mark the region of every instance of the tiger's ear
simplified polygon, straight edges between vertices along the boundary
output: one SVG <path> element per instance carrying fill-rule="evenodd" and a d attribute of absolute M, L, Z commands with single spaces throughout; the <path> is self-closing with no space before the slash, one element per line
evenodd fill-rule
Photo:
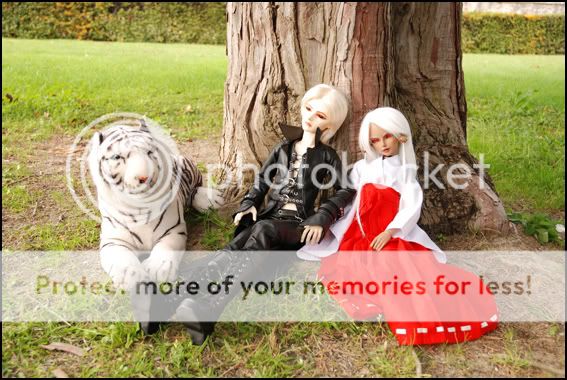
<path fill-rule="evenodd" d="M 147 132 L 149 132 L 149 129 L 144 119 L 140 119 L 139 122 L 140 120 L 140 130 Z"/>
<path fill-rule="evenodd" d="M 104 140 L 105 136 L 100 132 L 95 132 L 91 140 L 92 144 L 92 145 L 97 146 L 101 145 Z"/>

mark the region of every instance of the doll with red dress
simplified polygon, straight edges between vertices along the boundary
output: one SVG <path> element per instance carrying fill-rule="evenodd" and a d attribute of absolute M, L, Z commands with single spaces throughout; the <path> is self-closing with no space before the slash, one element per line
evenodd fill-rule
<path fill-rule="evenodd" d="M 368 113 L 363 120 L 360 131 L 359 144 L 366 157 L 355 163 L 349 179 L 357 190 L 356 199 L 345 209 L 344 216 L 332 225 L 320 243 L 307 245 L 298 250 L 298 256 L 307 260 L 322 260 L 318 275 L 330 294 L 353 319 L 370 320 L 382 315 L 401 345 L 453 343 L 476 339 L 497 327 L 498 314 L 494 297 L 475 274 L 446 263 L 446 256 L 418 225 L 423 199 L 423 192 L 417 180 L 417 167 L 409 123 L 400 111 L 389 107 L 381 107 Z M 463 285 L 463 289 L 444 288 L 450 282 Z M 346 284 L 350 285 L 350 292 L 346 292 Z"/>

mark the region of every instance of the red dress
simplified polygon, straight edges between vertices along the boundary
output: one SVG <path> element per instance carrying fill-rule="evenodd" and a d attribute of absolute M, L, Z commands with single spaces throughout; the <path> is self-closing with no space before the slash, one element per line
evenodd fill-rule
<path fill-rule="evenodd" d="M 498 313 L 494 297 L 475 274 L 451 265 L 439 263 L 431 251 L 419 244 L 393 237 L 380 252 L 373 251 L 370 245 L 375 236 L 383 232 L 398 212 L 400 196 L 394 189 L 374 184 L 366 184 L 361 188 L 360 218 L 365 234 L 361 231 L 356 216 L 342 239 L 338 253 L 322 259 L 319 277 L 331 295 L 350 316 L 358 320 L 374 319 L 381 313 L 399 342 L 402 345 L 453 343 L 476 339 L 497 327 Z"/>

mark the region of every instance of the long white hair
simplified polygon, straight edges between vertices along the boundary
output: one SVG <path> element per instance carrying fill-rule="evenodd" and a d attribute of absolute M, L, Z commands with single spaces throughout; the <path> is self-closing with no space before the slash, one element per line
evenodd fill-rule
<path fill-rule="evenodd" d="M 359 145 L 361 149 L 365 154 L 365 158 L 367 162 L 381 158 L 381 154 L 373 148 L 370 142 L 370 124 L 373 124 L 394 135 L 398 140 L 402 139 L 403 142 L 400 141 L 398 153 L 401 157 L 403 182 L 406 183 L 417 177 L 417 168 L 415 154 L 413 147 L 411 131 L 408 121 L 402 113 L 396 109 L 389 107 L 380 107 L 364 115 L 359 134 Z M 357 193 L 357 197 L 355 201 L 356 207 L 356 217 L 361 231 L 364 236 L 366 235 L 361 222 L 360 213 L 360 193 Z M 405 199 L 400 199 L 400 208 L 404 207 Z"/>
<path fill-rule="evenodd" d="M 339 90 L 331 86 L 324 84 L 318 84 L 308 90 L 304 95 L 301 101 L 301 108 L 308 102 L 313 99 L 318 99 L 324 102 L 328 105 L 330 115 L 328 115 L 330 120 L 333 122 L 333 128 L 329 128 L 322 133 L 321 140 L 323 143 L 327 143 L 335 134 L 341 126 L 347 117 L 349 109 L 349 103 L 345 95 Z"/>
<path fill-rule="evenodd" d="M 364 153 L 367 162 L 383 156 L 373 148 L 370 142 L 370 124 L 374 124 L 386 131 L 392 134 L 399 140 L 405 137 L 406 141 L 404 143 L 400 142 L 399 148 L 399 152 L 404 172 L 404 182 L 406 179 L 406 172 L 416 173 L 417 167 L 414 149 L 412 139 L 411 129 L 407 120 L 403 114 L 398 110 L 390 107 L 380 107 L 366 114 L 362 122 L 359 134 L 359 146 Z"/>

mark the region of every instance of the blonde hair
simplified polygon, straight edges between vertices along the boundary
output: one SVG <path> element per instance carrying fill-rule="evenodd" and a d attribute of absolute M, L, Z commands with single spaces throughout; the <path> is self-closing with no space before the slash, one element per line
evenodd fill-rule
<path fill-rule="evenodd" d="M 307 102 L 313 99 L 321 99 L 329 108 L 329 120 L 332 121 L 333 128 L 329 128 L 322 133 L 321 140 L 323 143 L 327 143 L 335 134 L 344 122 L 348 114 L 349 108 L 349 103 L 345 95 L 339 90 L 331 86 L 324 84 L 318 84 L 307 91 L 301 101 L 301 107 L 303 108 Z"/>

